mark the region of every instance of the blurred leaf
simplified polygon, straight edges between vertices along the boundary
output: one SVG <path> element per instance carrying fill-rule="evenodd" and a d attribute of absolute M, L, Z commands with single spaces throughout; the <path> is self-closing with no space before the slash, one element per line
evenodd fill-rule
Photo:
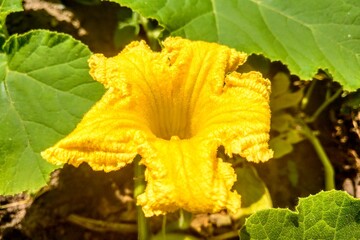
<path fill-rule="evenodd" d="M 92 80 L 88 72 L 89 71 L 87 60 L 91 54 L 87 47 L 80 42 L 67 35 L 38 30 L 23 35 L 10 37 L 4 46 L 5 53 L 0 55 L 0 172 L 0 195 L 17 193 L 28 190 L 34 191 L 45 185 L 51 172 L 58 167 L 52 165 L 41 158 L 40 152 L 68 134 L 76 125 L 83 115 L 100 97 L 104 91 L 102 85 Z"/>
<path fill-rule="evenodd" d="M 270 103 L 271 110 L 273 113 L 277 111 L 292 107 L 295 107 L 299 104 L 303 97 L 303 90 L 301 89 L 294 92 L 290 92 L 289 88 L 290 84 L 290 81 L 289 76 L 281 72 L 279 72 L 273 77 L 272 82 L 272 91 Z"/>
<path fill-rule="evenodd" d="M 13 12 L 23 11 L 22 0 L 0 0 L 0 18 L 2 22 L 6 17 L 9 14 Z"/>
<path fill-rule="evenodd" d="M 139 40 L 140 25 L 139 18 L 138 14 L 135 13 L 130 10 L 132 9 L 126 8 L 121 8 L 118 15 L 119 15 L 119 20 L 117 28 L 115 31 L 114 36 L 114 41 L 116 48 L 121 49 L 122 49 L 128 44 L 132 41 L 137 40 Z"/>
<path fill-rule="evenodd" d="M 119 25 L 115 32 L 114 37 L 114 42 L 117 49 L 122 49 L 131 42 L 135 40 L 138 40 L 139 26 L 135 26 L 130 24 L 126 25 L 124 24 L 119 24 Z"/>
<path fill-rule="evenodd" d="M 271 129 L 279 132 L 283 132 L 289 129 L 291 125 L 294 121 L 294 119 L 290 114 L 283 112 L 278 112 L 274 114 L 273 114 L 271 118 Z"/>
<path fill-rule="evenodd" d="M 286 140 L 290 143 L 294 144 L 299 142 L 303 140 L 304 140 L 304 138 L 303 134 L 299 131 L 295 129 L 291 129 L 287 132 L 286 136 Z"/>
<path fill-rule="evenodd" d="M 283 157 L 284 155 L 288 154 L 293 151 L 293 147 L 291 143 L 285 139 L 283 135 L 272 138 L 269 142 L 270 148 L 274 151 L 274 155 L 273 157 L 274 159 Z"/>
<path fill-rule="evenodd" d="M 355 240 L 360 238 L 360 199 L 355 199 L 345 192 L 333 190 L 324 192 L 305 198 L 301 198 L 295 212 L 285 209 L 270 209 L 257 212 L 248 218 L 245 225 L 240 232 L 240 236 L 241 240 L 254 239 L 290 239 L 294 240 L 301 239 L 322 239 Z"/>
<path fill-rule="evenodd" d="M 272 98 L 274 98 L 278 97 L 287 92 L 288 92 L 290 85 L 290 81 L 289 77 L 286 73 L 282 72 L 278 72 L 273 78 L 272 80 L 271 89 L 271 94 Z"/>
<path fill-rule="evenodd" d="M 345 108 L 356 109 L 360 108 L 360 89 L 355 92 L 353 92 L 349 94 L 345 97 L 343 101 L 342 108 Z"/>
<path fill-rule="evenodd" d="M 272 61 L 279 60 L 287 65 L 292 73 L 297 75 L 302 79 L 310 79 L 320 69 L 329 70 L 335 80 L 339 81 L 346 90 L 355 90 L 360 87 L 360 63 L 359 59 L 360 49 L 360 0 L 325 0 L 319 1 L 305 0 L 301 1 L 293 0 L 284 1 L 280 0 L 205 0 L 201 1 L 191 0 L 111 0 L 131 8 L 146 17 L 155 19 L 174 35 L 180 36 L 194 40 L 202 40 L 222 43 L 248 53 L 263 54 Z"/>
<path fill-rule="evenodd" d="M 296 107 L 300 102 L 303 98 L 303 90 L 301 89 L 297 91 L 292 93 L 289 88 L 291 83 L 288 75 L 284 73 L 280 72 L 273 77 L 272 82 L 272 90 L 270 104 L 271 109 L 272 113 L 271 124 L 271 130 L 276 132 L 276 136 L 271 138 L 269 143 L 270 147 L 274 152 L 274 158 L 280 158 L 294 150 L 292 145 L 304 139 L 303 138 L 299 131 L 295 129 L 296 125 L 296 121 L 294 117 L 285 111 L 287 108 Z"/>
<path fill-rule="evenodd" d="M 279 135 L 271 138 L 269 142 L 270 148 L 274 151 L 274 155 L 273 158 L 280 158 L 289 153 L 293 151 L 293 147 L 292 145 L 304 140 L 304 136 L 297 130 L 292 127 L 294 126 L 292 126 L 279 133 Z"/>
<path fill-rule="evenodd" d="M 234 218 L 240 218 L 251 214 L 259 210 L 270 208 L 272 207 L 272 203 L 270 195 L 266 186 L 257 173 L 255 168 L 248 163 L 244 160 L 239 160 L 242 161 L 242 166 L 234 169 L 237 175 L 237 180 L 233 187 L 241 196 L 241 207 L 240 211 L 233 215 Z"/>

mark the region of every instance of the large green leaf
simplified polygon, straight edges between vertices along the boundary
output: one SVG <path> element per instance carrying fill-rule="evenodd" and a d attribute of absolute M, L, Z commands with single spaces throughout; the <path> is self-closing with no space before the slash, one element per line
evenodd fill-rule
<path fill-rule="evenodd" d="M 301 239 L 316 239 L 355 240 L 360 239 L 360 200 L 352 197 L 345 192 L 332 190 L 327 192 L 322 192 L 316 195 L 305 198 L 301 198 L 295 213 L 287 209 L 272 209 L 260 211 L 254 214 L 248 218 L 245 225 L 240 232 L 240 236 L 241 240 L 252 239 L 290 239 L 294 240 Z"/>
<path fill-rule="evenodd" d="M 23 9 L 22 4 L 22 0 L 0 0 L 0 18 L 2 19 L 6 17 L 9 13 L 13 12 L 22 11 Z"/>
<path fill-rule="evenodd" d="M 112 0 L 129 7 L 147 17 L 155 18 L 170 31 L 172 35 L 182 36 L 190 39 L 212 41 L 221 43 L 249 53 L 263 54 L 272 60 L 279 60 L 288 65 L 290 71 L 304 79 L 310 79 L 320 69 L 328 69 L 335 79 L 341 83 L 346 90 L 354 90 L 360 87 L 360 0 L 324 0 L 320 1 L 306 0 L 301 1 L 295 0 L 200 0 Z"/>
<path fill-rule="evenodd" d="M 52 33 L 48 31 L 34 31 L 23 35 L 10 37 L 4 46 L 4 53 L 0 55 L 0 194 L 12 194 L 27 190 L 36 190 L 47 182 L 50 172 L 57 168 L 41 158 L 40 152 L 54 143 L 72 130 L 83 115 L 103 93 L 103 89 L 101 85 L 91 79 L 88 73 L 87 60 L 91 53 L 85 45 L 64 34 Z"/>
<path fill-rule="evenodd" d="M 6 19 L 7 15 L 13 12 L 22 11 L 23 9 L 22 4 L 22 0 L 0 0 L 0 53 L 1 51 L 2 46 L 8 36 L 8 35 L 6 27 Z"/>

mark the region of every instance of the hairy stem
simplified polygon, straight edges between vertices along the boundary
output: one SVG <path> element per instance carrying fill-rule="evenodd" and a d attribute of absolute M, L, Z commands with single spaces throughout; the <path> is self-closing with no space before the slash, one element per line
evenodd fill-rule
<path fill-rule="evenodd" d="M 134 190 L 134 198 L 136 199 L 138 195 L 142 194 L 144 192 L 145 188 L 145 183 L 144 174 L 145 168 L 144 166 L 139 164 L 141 157 L 137 155 L 134 160 L 134 184 L 135 182 Z M 137 206 L 137 217 L 138 235 L 138 239 L 141 240 L 146 240 L 150 239 L 150 235 L 148 222 L 142 210 L 141 206 Z"/>
<path fill-rule="evenodd" d="M 314 133 L 308 126 L 306 123 L 302 123 L 302 132 L 304 135 L 310 142 L 313 146 L 318 156 L 324 167 L 325 179 L 325 190 L 330 190 L 335 189 L 334 170 L 332 165 L 322 145 L 319 140 Z"/>

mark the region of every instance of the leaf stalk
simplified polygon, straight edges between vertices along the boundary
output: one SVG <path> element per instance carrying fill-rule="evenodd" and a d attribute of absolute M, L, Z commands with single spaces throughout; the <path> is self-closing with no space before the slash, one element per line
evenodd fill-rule
<path fill-rule="evenodd" d="M 134 160 L 134 185 L 135 183 L 134 190 L 134 198 L 136 199 L 139 195 L 143 193 L 145 189 L 145 185 L 146 185 L 144 176 L 145 168 L 144 166 L 139 164 L 141 157 L 137 155 Z M 144 214 L 142 210 L 141 206 L 137 206 L 137 217 L 138 235 L 138 239 L 141 240 L 148 240 L 150 237 L 149 225 L 147 219 Z"/>
<path fill-rule="evenodd" d="M 335 189 L 334 169 L 323 147 L 321 143 L 314 133 L 308 126 L 306 123 L 302 122 L 301 125 L 301 130 L 303 134 L 310 142 L 313 146 L 319 158 L 323 165 L 324 169 L 325 177 L 324 175 L 325 185 L 325 190 L 330 190 Z"/>

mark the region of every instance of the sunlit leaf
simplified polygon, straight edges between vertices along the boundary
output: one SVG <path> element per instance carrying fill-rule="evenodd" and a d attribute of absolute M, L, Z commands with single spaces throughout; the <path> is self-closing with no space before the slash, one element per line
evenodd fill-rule
<path fill-rule="evenodd" d="M 23 9 L 22 4 L 22 0 L 0 0 L 0 18 L 2 19 L 6 17 L 9 13 L 13 12 L 22 11 Z"/>
<path fill-rule="evenodd" d="M 249 215 L 259 210 L 271 208 L 272 206 L 272 201 L 270 195 L 266 186 L 257 173 L 255 168 L 250 164 L 244 160 L 242 160 L 241 167 L 234 168 L 237 175 L 237 182 L 235 183 L 233 188 L 241 195 L 241 209 L 237 213 L 233 215 L 234 218 L 238 218 Z"/>
<path fill-rule="evenodd" d="M 0 55 L 0 182 L 0 194 L 12 194 L 27 190 L 33 191 L 46 184 L 50 173 L 57 167 L 50 164 L 41 158 L 40 152 L 53 144 L 72 130 L 83 115 L 103 93 L 103 88 L 89 76 L 87 60 L 91 53 L 86 46 L 67 35 L 54 33 L 46 31 L 34 31 L 23 35 L 10 37 L 4 46 L 5 53 Z"/>
<path fill-rule="evenodd" d="M 306 0 L 302 1 L 292 0 L 285 1 L 281 0 L 204 0 L 200 1 L 194 0 L 111 0 L 129 7 L 146 17 L 155 18 L 173 34 L 195 40 L 204 40 L 222 43 L 249 53 L 263 54 L 272 60 L 279 60 L 286 64 L 292 73 L 303 79 L 311 79 L 319 68 L 329 70 L 335 80 L 340 82 L 346 90 L 355 90 L 360 87 L 360 0 L 326 0 L 318 1 Z"/>
<path fill-rule="evenodd" d="M 241 228 L 240 236 L 241 240 L 254 239 L 290 239 L 294 240 L 307 239 L 336 239 L 340 240 L 344 239 L 351 240 L 355 240 L 360 238 L 360 200 L 352 197 L 345 192 L 332 190 L 327 192 L 322 192 L 316 195 L 305 198 L 300 198 L 299 204 L 294 212 L 287 209 L 272 209 L 259 211 L 248 218 L 245 227 Z"/>

